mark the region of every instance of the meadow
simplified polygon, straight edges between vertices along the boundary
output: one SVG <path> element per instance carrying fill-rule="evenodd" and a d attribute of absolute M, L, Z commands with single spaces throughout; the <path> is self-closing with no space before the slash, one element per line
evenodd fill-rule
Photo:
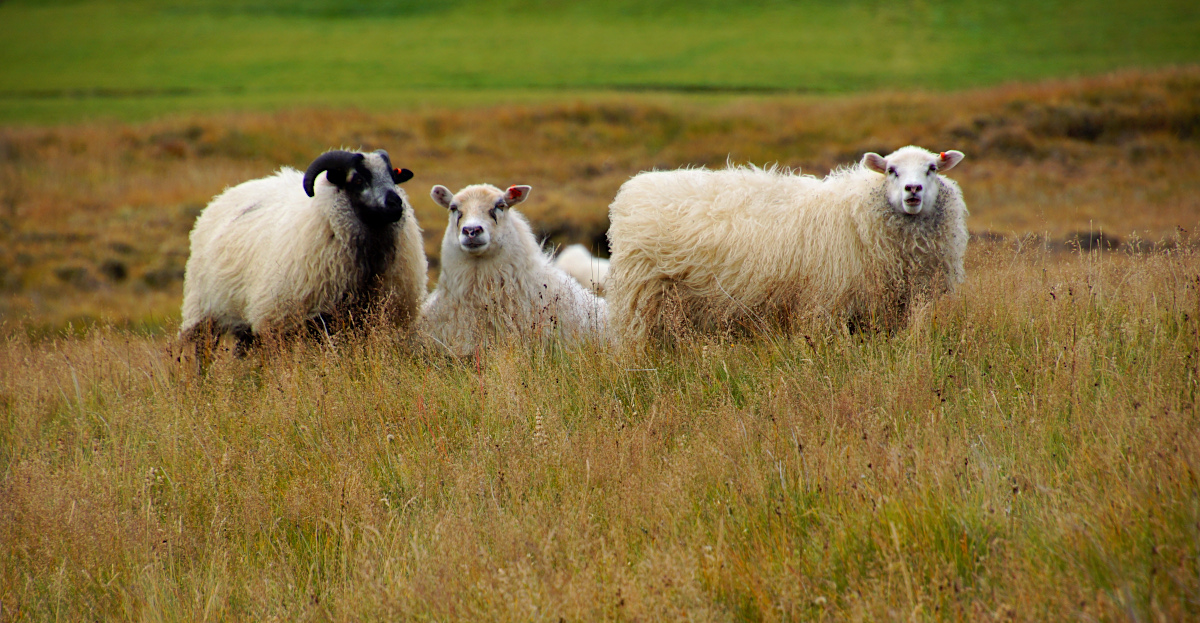
<path fill-rule="evenodd" d="M 395 113 L 307 111 L 202 115 L 136 124 L 111 122 L 0 130 L 4 186 L 0 371 L 0 616 L 6 620 L 80 619 L 211 620 L 483 619 L 496 620 L 693 619 L 1184 620 L 1200 616 L 1200 442 L 1200 256 L 1197 249 L 1200 70 L 1177 69 L 935 94 L 869 94 L 799 101 L 747 99 L 718 106 L 658 98 Z M 418 171 L 413 196 L 434 269 L 443 213 L 419 191 L 433 183 L 532 182 L 526 211 L 550 244 L 583 241 L 601 252 L 607 201 L 631 171 L 691 163 L 772 162 L 819 174 L 862 153 L 911 142 L 964 149 L 969 158 L 953 171 L 972 210 L 967 282 L 956 294 L 919 305 L 899 332 L 851 333 L 824 325 L 736 339 L 696 336 L 634 356 L 597 344 L 572 353 L 510 344 L 461 362 L 415 351 L 386 329 L 262 350 L 243 360 L 222 355 L 199 376 L 174 341 L 187 232 L 198 209 L 221 188 L 345 142 L 390 149 L 395 160 Z"/>
<path fill-rule="evenodd" d="M 385 328 L 329 343 L 302 342 L 239 359 L 223 356 L 201 377 L 179 362 L 171 339 L 105 327 L 81 337 L 35 340 L 17 333 L 0 344 L 0 459 L 5 467 L 0 497 L 0 608 L 6 620 L 355 620 L 366 619 L 499 620 L 1058 620 L 1191 620 L 1200 615 L 1200 442 L 1197 398 L 1200 358 L 1200 261 L 1194 240 L 1176 240 L 1140 255 L 1099 250 L 1073 254 L 979 242 L 972 249 L 968 281 L 955 295 L 920 306 L 896 334 L 832 331 L 821 325 L 734 341 L 694 336 L 675 349 L 630 357 L 597 345 L 575 353 L 504 345 L 462 362 L 414 353 Z"/>
<path fill-rule="evenodd" d="M 1200 68 L 1200 9 L 1188 2 L 774 2 L 501 2 L 255 1 L 0 2 L 0 401 L 0 622 L 32 620 L 1121 620 L 1178 621 L 1200 619 Z M 694 336 L 633 353 L 598 343 L 573 351 L 509 343 L 460 361 L 421 351 L 386 327 L 262 348 L 239 360 L 226 351 L 201 375 L 175 339 L 190 227 L 202 207 L 225 187 L 308 161 L 328 147 L 382 148 L 417 177 L 406 185 L 423 231 L 433 287 L 446 214 L 426 196 L 431 184 L 532 184 L 523 209 L 549 248 L 579 241 L 604 256 L 608 204 L 627 177 L 644 169 L 751 162 L 817 174 L 909 143 L 968 154 L 952 172 L 971 208 L 967 282 L 952 295 L 918 302 L 900 330 L 856 333 L 817 321 L 786 334 Z"/>

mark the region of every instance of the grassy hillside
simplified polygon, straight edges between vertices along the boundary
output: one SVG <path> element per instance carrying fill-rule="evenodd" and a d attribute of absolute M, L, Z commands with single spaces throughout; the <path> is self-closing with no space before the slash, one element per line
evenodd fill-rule
<path fill-rule="evenodd" d="M 236 2 L 221 0 L 142 0 L 46 2 L 11 0 L 0 5 L 0 122 L 74 120 L 103 114 L 132 119 L 182 111 L 355 105 L 377 110 L 426 105 L 468 105 L 497 101 L 527 101 L 611 90 L 679 90 L 691 92 L 842 92 L 878 89 L 953 89 L 1048 77 L 1097 73 L 1117 68 L 1200 62 L 1200 7 L 1187 0 L 1152 0 L 1141 3 L 1093 0 L 987 2 L 982 0 L 914 2 L 682 2 L 662 0 L 644 2 L 454 1 L 439 3 L 366 1 Z"/>

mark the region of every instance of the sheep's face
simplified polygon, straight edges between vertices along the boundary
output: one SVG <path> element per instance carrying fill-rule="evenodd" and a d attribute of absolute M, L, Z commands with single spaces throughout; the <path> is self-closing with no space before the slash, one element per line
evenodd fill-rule
<path fill-rule="evenodd" d="M 414 176 L 410 170 L 394 168 L 386 151 L 378 150 L 369 154 L 341 151 L 332 151 L 322 155 L 311 164 L 305 176 L 305 190 L 311 196 L 315 196 L 316 189 L 313 185 L 321 172 L 325 173 L 326 181 L 345 195 L 352 210 L 360 221 L 371 228 L 389 225 L 398 221 L 403 217 L 407 204 L 406 195 L 399 185 Z"/>
<path fill-rule="evenodd" d="M 526 185 L 513 186 L 504 191 L 490 185 L 480 185 L 468 186 L 455 195 L 445 187 L 438 184 L 431 189 L 431 198 L 450 212 L 446 238 L 456 237 L 459 248 L 465 253 L 474 257 L 484 257 L 496 253 L 504 246 L 511 208 L 528 198 L 531 187 Z"/>
<path fill-rule="evenodd" d="M 862 161 L 864 167 L 886 176 L 886 192 L 889 203 L 894 210 L 913 216 L 919 215 L 925 210 L 931 209 L 936 202 L 940 186 L 937 175 L 952 168 L 963 159 L 964 153 L 957 151 L 949 151 L 935 154 L 921 148 L 909 146 L 896 151 L 885 158 L 873 153 L 865 154 Z"/>

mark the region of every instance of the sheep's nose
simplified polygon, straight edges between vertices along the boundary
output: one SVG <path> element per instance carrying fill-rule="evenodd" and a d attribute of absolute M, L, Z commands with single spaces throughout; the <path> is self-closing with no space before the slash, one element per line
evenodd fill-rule
<path fill-rule="evenodd" d="M 470 238 L 474 238 L 483 232 L 483 226 L 467 226 L 462 228 L 462 234 Z"/>
<path fill-rule="evenodd" d="M 403 209 L 404 205 L 403 201 L 398 194 L 393 191 L 388 191 L 388 192 L 385 198 L 385 207 L 390 210 L 398 210 Z"/>
<path fill-rule="evenodd" d="M 905 186 L 905 191 L 912 193 L 917 193 L 923 191 L 923 186 L 919 184 L 911 184 Z"/>

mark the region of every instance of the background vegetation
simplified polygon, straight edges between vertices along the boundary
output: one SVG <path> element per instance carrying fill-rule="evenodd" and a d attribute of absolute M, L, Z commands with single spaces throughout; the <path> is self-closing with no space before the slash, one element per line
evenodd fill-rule
<path fill-rule="evenodd" d="M 149 0 L 0 2 L 0 474 L 0 620 L 656 619 L 1189 620 L 1200 618 L 1200 237 L 1200 11 L 1193 2 L 841 2 L 497 2 Z M 532 183 L 524 210 L 550 245 L 581 241 L 603 255 L 607 205 L 624 179 L 645 168 L 772 162 L 813 174 L 909 143 L 968 153 L 954 172 L 972 211 L 967 283 L 953 296 L 922 303 L 897 333 L 852 334 L 822 325 L 734 340 L 700 335 L 632 357 L 597 344 L 575 353 L 508 345 L 459 362 L 419 352 L 385 329 L 260 350 L 245 360 L 224 355 L 198 377 L 174 340 L 189 230 L 200 209 L 226 186 L 307 162 L 329 146 L 384 148 L 418 175 L 408 186 L 435 276 L 444 212 L 425 197 L 431 184 Z"/>
<path fill-rule="evenodd" d="M 603 255 L 608 205 L 621 183 L 638 170 L 698 164 L 721 166 L 727 161 L 781 164 L 820 176 L 871 151 L 886 153 L 908 143 L 965 150 L 968 159 L 952 173 L 965 190 L 971 212 L 969 227 L 978 235 L 1015 241 L 1031 233 L 1060 248 L 1081 235 L 1095 244 L 1091 232 L 1126 242 L 1162 240 L 1200 223 L 1200 70 L 1182 69 L 940 94 L 871 94 L 813 99 L 741 100 L 720 105 L 697 104 L 681 95 L 387 113 L 336 110 L 187 116 L 140 124 L 96 123 L 40 128 L 0 128 L 0 316 L 16 327 L 39 334 L 106 321 L 161 330 L 177 317 L 190 228 L 200 209 L 224 187 L 267 174 L 284 164 L 302 169 L 328 146 L 383 148 L 418 175 L 408 186 L 435 270 L 446 213 L 426 195 L 434 183 L 456 188 L 480 181 L 532 184 L 534 196 L 521 207 L 550 245 L 582 242 Z"/>
<path fill-rule="evenodd" d="M 570 98 L 610 91 L 842 93 L 869 90 L 945 90 L 1137 67 L 1198 62 L 1200 54 L 1200 6 L 1188 0 L 1149 0 L 1137 3 L 1102 0 L 927 0 L 909 1 L 851 0 L 844 2 L 753 0 L 746 2 L 646 0 L 560 2 L 552 0 L 345 1 L 309 0 L 298 2 L 211 0 L 8 0 L 0 8 L 0 121 L 69 121 L 100 115 L 137 120 L 170 112 L 320 106 L 392 110 L 398 107 L 457 106 Z"/>

